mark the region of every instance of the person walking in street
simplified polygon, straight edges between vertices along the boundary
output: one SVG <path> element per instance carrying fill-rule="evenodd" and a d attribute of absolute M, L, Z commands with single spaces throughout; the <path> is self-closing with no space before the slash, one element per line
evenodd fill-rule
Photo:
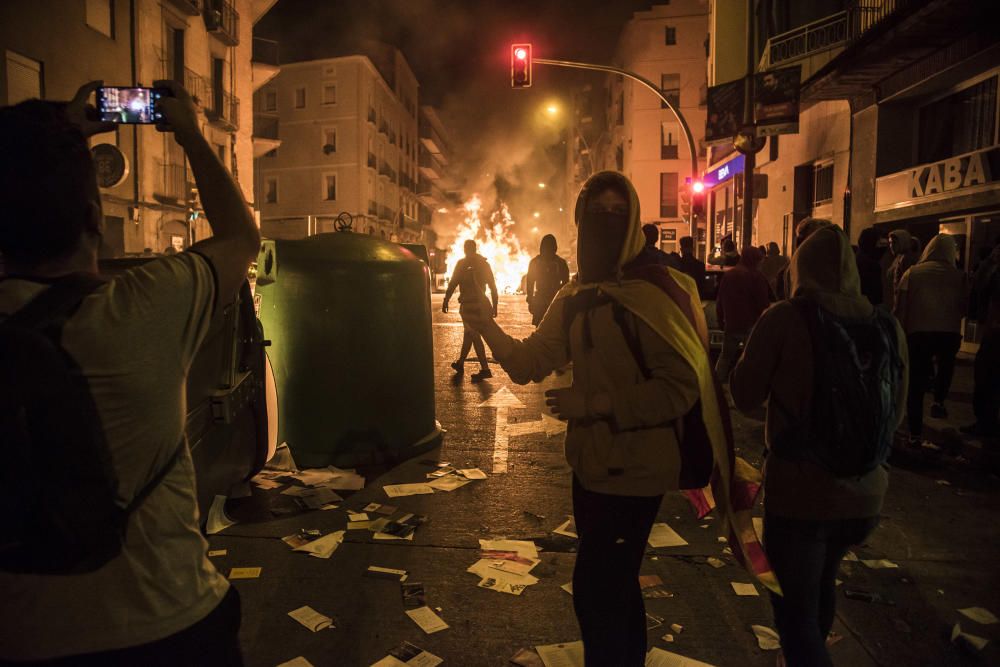
<path fill-rule="evenodd" d="M 780 249 L 777 243 L 773 241 L 768 244 L 766 254 L 760 265 L 760 271 L 767 280 L 772 294 L 777 295 L 777 283 L 778 275 L 787 269 L 789 263 L 789 259 L 780 253 Z"/>
<path fill-rule="evenodd" d="M 886 276 L 885 293 L 886 291 L 884 302 L 892 312 L 896 312 L 897 295 L 900 282 L 903 276 L 909 268 L 916 264 L 920 257 L 919 253 L 914 251 L 915 240 L 907 230 L 898 229 L 889 233 L 889 246 L 893 259 Z"/>
<path fill-rule="evenodd" d="M 587 666 L 643 666 L 646 652 L 645 612 L 638 577 L 646 542 L 665 492 L 679 488 L 683 460 L 673 423 L 688 414 L 698 401 L 706 410 L 697 418 L 710 433 L 719 433 L 718 406 L 705 346 L 696 330 L 706 330 L 694 283 L 680 272 L 642 263 L 645 271 L 655 272 L 679 291 L 678 300 L 646 279 L 629 279 L 629 267 L 643 250 L 638 197 L 629 180 L 615 172 L 600 172 L 587 181 L 576 205 L 579 274 L 559 292 L 536 331 L 523 341 L 512 338 L 495 323 L 483 298 L 466 321 L 482 333 L 500 363 L 516 383 L 538 382 L 571 360 L 574 368 L 572 387 L 546 391 L 547 403 L 558 417 L 569 421 L 565 456 L 573 470 L 572 491 L 579 546 L 573 578 L 573 603 L 580 626 Z M 681 299 L 691 315 L 683 314 Z"/>
<path fill-rule="evenodd" d="M 469 239 L 464 244 L 465 256 L 457 263 L 445 294 L 441 310 L 447 314 L 450 300 L 456 288 L 459 289 L 460 312 L 464 323 L 463 336 L 459 359 L 450 365 L 459 374 L 464 373 L 464 365 L 471 349 L 474 348 L 481 365 L 480 371 L 471 376 L 472 382 L 477 383 L 493 376 L 488 363 L 482 336 L 466 324 L 463 310 L 466 303 L 477 297 L 485 295 L 486 287 L 490 290 L 494 316 L 496 316 L 499 300 L 499 294 L 491 267 L 485 257 L 478 255 L 476 241 Z"/>
<path fill-rule="evenodd" d="M 731 377 L 730 388 L 735 405 L 742 411 L 753 411 L 766 401 L 766 455 L 764 467 L 764 546 L 783 593 L 771 597 L 775 623 L 787 667 L 833 667 L 825 643 L 834 621 L 837 568 L 850 546 L 862 543 L 877 525 L 888 482 L 887 459 L 895 429 L 901 421 L 906 393 L 906 341 L 900 326 L 886 310 L 875 309 L 861 293 L 856 264 L 848 238 L 840 228 L 829 226 L 815 231 L 791 256 L 791 277 L 794 298 L 774 305 L 761 316 Z"/>
<path fill-rule="evenodd" d="M 720 256 L 711 258 L 708 263 L 728 268 L 735 266 L 739 263 L 740 255 L 731 237 L 725 237 L 722 242 L 722 253 Z"/>
<path fill-rule="evenodd" d="M 967 288 L 965 274 L 956 266 L 957 248 L 953 236 L 938 233 L 927 245 L 918 263 L 904 273 L 897 288 L 895 313 L 907 335 L 910 371 L 910 384 L 907 405 L 907 416 L 911 446 L 919 446 L 922 442 L 924 394 L 936 360 L 936 368 L 931 416 L 935 418 L 947 418 L 947 410 L 944 403 L 950 389 L 957 354 L 961 344 L 961 323 L 967 309 Z"/>
<path fill-rule="evenodd" d="M 645 244 L 641 253 L 642 261 L 658 265 L 678 269 L 678 264 L 674 256 L 665 252 L 657 246 L 660 234 L 659 227 L 650 223 L 642 226 L 642 232 L 645 240 Z"/>
<path fill-rule="evenodd" d="M 694 241 L 691 236 L 683 236 L 679 242 L 681 253 L 678 269 L 683 273 L 691 277 L 697 287 L 700 296 L 705 287 L 706 266 L 704 262 L 695 256 Z"/>
<path fill-rule="evenodd" d="M 971 435 L 994 437 L 1000 436 L 1000 242 L 993 249 L 989 257 L 982 262 L 975 275 L 972 294 L 973 304 L 970 314 L 982 329 L 982 336 L 974 364 L 974 384 L 973 409 L 976 421 L 960 430 Z"/>
<path fill-rule="evenodd" d="M 767 280 L 758 268 L 762 258 L 758 249 L 750 246 L 743 251 L 739 264 L 725 273 L 720 280 L 716 302 L 716 310 L 720 327 L 724 333 L 723 346 L 716 364 L 716 374 L 724 384 L 729 381 L 729 374 L 737 360 L 752 329 L 760 316 L 770 306 L 770 294 Z"/>
<path fill-rule="evenodd" d="M 793 251 L 799 247 L 810 235 L 823 228 L 829 226 L 834 226 L 830 220 L 819 218 L 807 217 L 802 220 L 796 225 L 795 232 L 795 236 L 793 240 Z M 776 281 L 776 287 L 775 294 L 776 300 L 785 300 L 791 298 L 792 294 L 791 282 L 789 273 L 790 263 L 783 270 L 779 271 Z"/>
<path fill-rule="evenodd" d="M 557 241 L 553 235 L 548 234 L 541 239 L 539 253 L 529 264 L 525 287 L 526 298 L 532 318 L 532 324 L 537 327 L 559 289 L 569 281 L 569 268 L 566 260 L 557 255 Z"/>
<path fill-rule="evenodd" d="M 29 100 L 0 110 L 0 247 L 8 274 L 0 283 L 4 360 L 0 435 L 20 484 L 3 483 L 5 519 L 22 507 L 28 512 L 6 522 L 0 558 L 0 660 L 37 664 L 242 666 L 238 634 L 241 616 L 239 595 L 207 557 L 207 543 L 201 532 L 193 464 L 185 432 L 185 394 L 190 366 L 216 315 L 232 304 L 259 249 L 260 235 L 241 190 L 199 128 L 198 113 L 189 94 L 172 80 L 153 83 L 172 92 L 156 104 L 164 120 L 156 129 L 172 132 L 193 172 L 213 235 L 184 251 L 154 259 L 106 280 L 99 275 L 98 255 L 104 230 L 102 201 L 88 144 L 89 137 L 115 128 L 92 120 L 97 112 L 86 101 L 102 83 L 85 84 L 70 103 Z M 38 388 L 37 378 L 57 371 L 32 354 L 15 361 L 7 344 L 14 340 L 35 350 L 58 350 L 62 382 Z M 23 482 L 33 467 L 46 477 L 35 486 Z M 41 503 L 12 493 L 44 493 Z M 60 446 L 66 457 L 44 466 Z M 54 549 L 71 535 L 75 549 Z M 88 521 L 107 507 L 107 522 Z M 112 535 L 114 542 L 97 541 L 97 536 Z M 151 132 L 155 129 L 135 126 L 133 132 Z M 75 400 L 53 400 L 72 392 Z M 29 425 L 23 415 L 37 416 Z"/>
<path fill-rule="evenodd" d="M 856 253 L 856 264 L 859 274 L 861 293 L 875 306 L 881 305 L 884 297 L 883 272 L 879 259 L 878 243 L 880 234 L 873 228 L 869 227 L 861 231 L 858 240 L 858 247 Z"/>

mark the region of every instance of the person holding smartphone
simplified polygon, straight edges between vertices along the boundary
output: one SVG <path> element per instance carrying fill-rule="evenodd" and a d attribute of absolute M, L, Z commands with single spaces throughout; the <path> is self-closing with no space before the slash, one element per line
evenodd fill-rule
<path fill-rule="evenodd" d="M 155 85 L 170 92 L 156 104 L 162 119 L 156 129 L 173 133 L 191 165 L 213 236 L 175 255 L 155 259 L 111 279 L 99 281 L 98 256 L 103 229 L 101 200 L 86 139 L 114 128 L 87 102 L 101 82 L 88 83 L 70 103 L 30 100 L 0 110 L 0 246 L 8 276 L 0 282 L 0 316 L 10 316 L 65 281 L 85 276 L 98 283 L 63 324 L 59 343 L 85 377 L 118 484 L 120 506 L 126 507 L 154 480 L 158 480 L 128 515 L 122 550 L 95 570 L 81 574 L 22 574 L 0 570 L 0 628 L 0 664 L 91 665 L 243 665 L 238 639 L 241 613 L 238 594 L 207 558 L 207 544 L 200 531 L 194 472 L 184 432 L 186 375 L 214 315 L 234 299 L 259 248 L 260 236 L 242 193 L 200 131 L 198 113 L 188 93 L 174 81 L 158 81 Z"/>

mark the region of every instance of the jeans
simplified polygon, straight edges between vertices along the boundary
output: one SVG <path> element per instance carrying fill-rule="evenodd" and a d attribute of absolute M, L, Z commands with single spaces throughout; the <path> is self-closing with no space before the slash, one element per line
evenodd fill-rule
<path fill-rule="evenodd" d="M 573 507 L 579 542 L 573 578 L 573 602 L 584 645 L 586 667 L 640 667 L 644 664 L 646 651 L 646 630 L 645 609 L 638 578 L 647 540 L 663 496 L 642 497 L 610 495 L 585 490 L 574 475 L 573 484 Z"/>
<path fill-rule="evenodd" d="M 942 404 L 947 397 L 953 377 L 956 357 L 961 344 L 961 335 L 957 333 L 937 332 L 916 332 L 908 335 L 907 340 L 909 351 L 909 382 L 907 402 L 907 417 L 911 436 L 918 437 L 922 434 L 924 394 L 927 382 L 933 369 L 932 364 L 936 358 L 937 370 L 934 382 L 934 401 Z"/>
<path fill-rule="evenodd" d="M 726 332 L 720 354 L 716 364 L 716 373 L 721 383 L 728 383 L 730 374 L 732 370 L 742 353 L 742 349 L 748 339 L 749 333 Z"/>
<path fill-rule="evenodd" d="M 154 642 L 127 648 L 27 663 L 0 661 L 0 667 L 12 667 L 19 665 L 38 667 L 163 667 L 243 667 L 243 661 L 238 635 L 241 619 L 241 607 L 239 595 L 235 588 L 231 586 L 221 602 L 204 618 L 186 629 Z"/>
<path fill-rule="evenodd" d="M 788 667 L 833 667 L 825 642 L 832 626 L 835 612 L 835 580 L 840 562 L 850 547 L 864 541 L 878 523 L 878 517 L 837 520 L 793 519 L 766 513 L 764 527 L 764 541 L 766 553 L 784 596 L 770 595 L 775 623 Z"/>
<path fill-rule="evenodd" d="M 974 388 L 973 407 L 977 425 L 988 431 L 996 431 L 1000 423 L 998 416 L 1000 409 L 1000 327 L 995 327 L 991 330 L 987 331 L 983 337 L 975 359 L 974 370 Z"/>

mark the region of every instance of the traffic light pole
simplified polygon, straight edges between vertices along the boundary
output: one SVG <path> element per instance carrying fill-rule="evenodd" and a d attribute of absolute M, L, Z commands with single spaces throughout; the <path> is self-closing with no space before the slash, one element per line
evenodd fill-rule
<path fill-rule="evenodd" d="M 691 160 L 691 180 L 697 179 L 699 170 L 698 163 L 698 155 L 693 136 L 686 120 L 679 110 L 670 101 L 654 83 L 634 72 L 615 67 L 588 63 L 539 58 L 534 58 L 532 62 L 539 64 L 612 73 L 634 80 L 652 91 L 673 114 L 681 126 L 687 142 Z M 693 203 L 692 203 L 689 221 L 689 233 L 697 245 L 697 226 Z"/>

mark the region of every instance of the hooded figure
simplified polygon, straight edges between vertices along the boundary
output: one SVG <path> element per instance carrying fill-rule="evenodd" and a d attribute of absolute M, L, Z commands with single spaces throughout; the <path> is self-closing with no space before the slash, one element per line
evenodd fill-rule
<path fill-rule="evenodd" d="M 793 240 L 793 249 L 797 250 L 813 233 L 826 227 L 835 226 L 829 219 L 807 217 L 798 222 L 795 229 L 795 236 Z M 792 284 L 790 279 L 789 270 L 790 265 L 786 265 L 784 269 L 780 271 L 776 279 L 776 287 L 775 291 L 776 299 L 781 300 L 791 298 L 792 294 Z"/>
<path fill-rule="evenodd" d="M 884 465 L 858 476 L 840 477 L 818 464 L 789 455 L 795 447 L 807 448 L 809 444 L 784 437 L 810 415 L 814 383 L 814 354 L 812 334 L 797 304 L 785 300 L 770 307 L 760 318 L 730 379 L 730 389 L 737 409 L 752 411 L 767 401 L 766 438 L 768 449 L 764 472 L 764 540 L 769 560 L 784 596 L 772 596 L 772 605 L 784 655 L 788 665 L 833 666 L 824 643 L 834 619 L 835 579 L 839 563 L 851 545 L 862 543 L 877 523 L 887 487 L 888 473 Z M 815 231 L 799 246 L 791 260 L 790 274 L 794 297 L 801 297 L 834 317 L 849 320 L 864 320 L 874 315 L 871 303 L 862 295 L 854 256 L 847 235 L 838 227 L 827 226 Z M 906 394 L 905 364 L 894 396 L 898 423 Z M 899 364 L 905 359 L 906 345 L 902 330 L 894 324 Z M 775 443 L 780 442 L 786 455 L 775 453 Z M 882 425 L 894 430 L 899 424 Z"/>
<path fill-rule="evenodd" d="M 916 241 L 908 231 L 901 229 L 897 229 L 888 234 L 890 250 L 894 259 L 890 265 L 886 277 L 886 297 L 885 302 L 891 311 L 896 312 L 897 293 L 900 281 L 907 270 L 917 262 L 920 256 L 915 248 L 919 248 L 919 241 Z"/>
<path fill-rule="evenodd" d="M 780 253 L 780 249 L 777 243 L 772 241 L 767 247 L 766 254 L 759 267 L 760 270 L 767 280 L 772 293 L 777 294 L 777 279 L 779 274 L 786 269 L 789 263 L 789 259 Z"/>
<path fill-rule="evenodd" d="M 538 325 L 559 289 L 569 281 L 569 270 L 567 262 L 557 255 L 557 244 L 556 239 L 553 235 L 549 234 L 541 238 L 539 255 L 532 259 L 529 265 L 525 286 L 526 298 L 532 318 L 533 325 Z"/>
<path fill-rule="evenodd" d="M 572 387 L 547 391 L 548 404 L 556 415 L 569 421 L 565 445 L 567 460 L 573 470 L 573 506 L 580 541 L 574 574 L 574 605 L 581 629 L 587 665 L 643 665 L 646 648 L 645 614 L 637 578 L 647 538 L 665 492 L 679 489 L 683 462 L 675 424 L 700 404 L 700 422 L 707 434 L 716 465 L 712 488 L 724 521 L 735 532 L 734 521 L 749 520 L 749 512 L 730 513 L 734 462 L 724 400 L 720 403 L 707 355 L 707 330 L 693 280 L 680 272 L 635 261 L 643 247 L 638 198 L 629 180 L 615 172 L 600 172 L 587 181 L 576 205 L 579 274 L 554 299 L 537 330 L 525 340 L 513 339 L 498 327 L 481 305 L 476 322 L 501 365 L 518 384 L 541 380 L 571 360 L 574 366 Z M 740 556 L 759 552 L 751 526 L 745 524 L 731 540 Z M 654 281 L 629 277 L 632 271 L 648 273 Z"/>
<path fill-rule="evenodd" d="M 866 228 L 860 234 L 858 240 L 858 248 L 856 252 L 856 263 L 860 280 L 862 294 L 867 297 L 873 305 L 880 305 L 883 301 L 883 272 L 880 264 L 878 247 L 879 233 L 873 228 Z"/>
<path fill-rule="evenodd" d="M 925 386 L 936 362 L 937 371 L 934 375 L 934 402 L 931 408 L 931 417 L 946 418 L 947 412 L 944 403 L 949 391 L 954 371 L 955 359 L 961 344 L 961 322 L 967 310 L 967 289 L 965 273 L 956 267 L 957 249 L 953 236 L 938 233 L 927 245 L 918 263 L 904 273 L 897 287 L 894 312 L 907 334 L 911 368 L 909 396 L 907 410 L 911 444 L 921 444 Z"/>
<path fill-rule="evenodd" d="M 718 290 L 716 301 L 716 308 L 719 324 L 724 332 L 723 346 L 716 365 L 716 373 L 722 382 L 728 382 L 729 374 L 756 321 L 770 304 L 770 290 L 767 279 L 758 269 L 762 259 L 759 249 L 750 247 L 743 251 L 738 265 L 723 274 Z"/>

